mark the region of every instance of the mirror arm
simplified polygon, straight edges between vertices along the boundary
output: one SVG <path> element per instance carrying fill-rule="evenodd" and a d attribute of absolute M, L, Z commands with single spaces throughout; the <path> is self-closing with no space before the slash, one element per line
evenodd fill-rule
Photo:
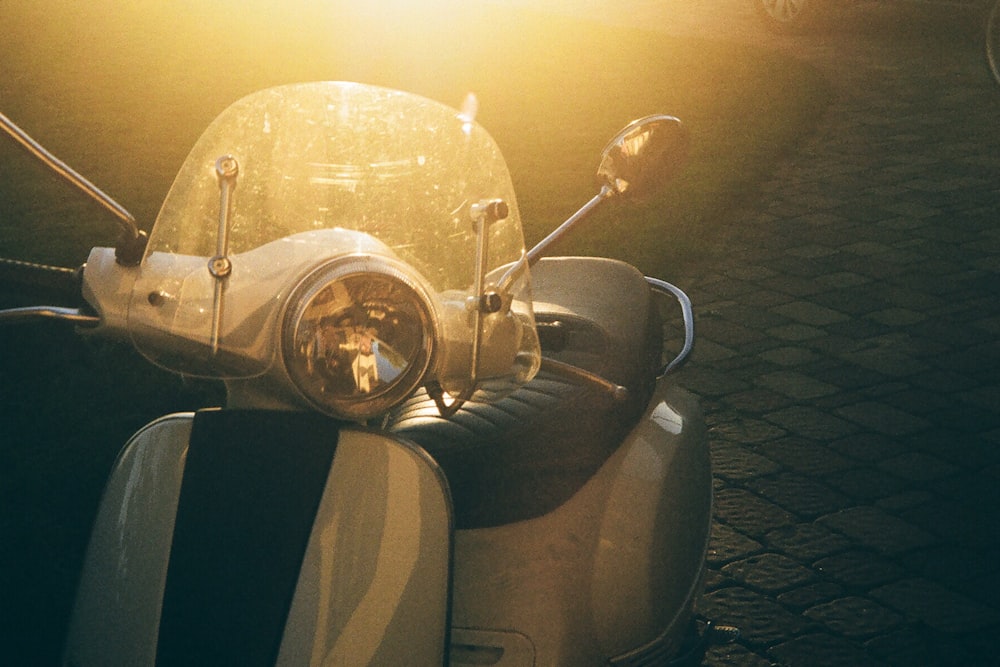
<path fill-rule="evenodd" d="M 599 192 L 572 215 L 526 253 L 506 271 L 497 283 L 497 288 L 500 293 L 506 293 L 516 277 L 525 267 L 529 267 L 533 265 L 544 256 L 549 247 L 566 235 L 570 230 L 587 217 L 600 205 L 607 200 L 619 194 L 615 189 L 608 185 L 604 185 Z"/>
<path fill-rule="evenodd" d="M 608 185 L 604 185 L 599 192 L 576 212 L 527 252 L 525 256 L 528 266 L 535 264 L 545 253 L 549 246 L 558 241 L 580 222 L 588 217 L 603 202 L 618 194 L 618 192 Z"/>
<path fill-rule="evenodd" d="M 121 205 L 80 174 L 56 157 L 4 115 L 0 113 L 0 129 L 30 154 L 58 175 L 76 187 L 118 219 L 122 232 L 116 251 L 118 262 L 124 265 L 137 265 L 145 251 L 146 235 L 139 229 L 134 216 Z"/>

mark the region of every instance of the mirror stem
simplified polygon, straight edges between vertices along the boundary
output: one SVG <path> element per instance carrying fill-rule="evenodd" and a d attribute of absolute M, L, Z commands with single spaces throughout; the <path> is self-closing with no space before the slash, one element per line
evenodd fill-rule
<path fill-rule="evenodd" d="M 122 237 L 119 243 L 125 249 L 119 261 L 128 265 L 138 262 L 138 257 L 134 257 L 137 251 L 140 258 L 145 246 L 145 238 L 139 229 L 134 216 L 121 205 L 80 174 L 56 157 L 4 115 L 0 113 L 0 128 L 18 144 L 55 173 L 75 186 L 117 218 L 122 229 Z"/>
<path fill-rule="evenodd" d="M 575 225 L 586 218 L 602 203 L 616 194 L 614 189 L 606 185 L 601 188 L 600 192 L 586 203 L 582 207 L 526 253 L 525 258 L 529 266 L 537 262 L 545 253 L 549 246 L 555 243 L 568 233 Z"/>
<path fill-rule="evenodd" d="M 518 261 L 507 270 L 498 282 L 498 292 L 506 293 L 517 275 L 526 267 L 534 264 L 545 255 L 548 248 L 563 237 L 580 222 L 585 219 L 600 205 L 607 200 L 618 194 L 612 187 L 604 184 L 598 194 L 593 197 L 565 221 L 532 248 Z"/>

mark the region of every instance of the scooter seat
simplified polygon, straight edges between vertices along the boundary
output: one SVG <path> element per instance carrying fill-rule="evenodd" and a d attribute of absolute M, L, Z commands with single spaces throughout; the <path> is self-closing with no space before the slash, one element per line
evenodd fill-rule
<path fill-rule="evenodd" d="M 662 334 L 646 281 L 636 269 L 619 261 L 595 258 L 559 258 L 542 260 L 532 269 L 535 309 L 544 355 L 585 368 L 629 389 L 629 398 L 619 402 L 600 389 L 545 372 L 496 401 L 485 401 L 498 387 L 487 385 L 448 419 L 441 417 L 433 400 L 422 390 L 391 413 L 389 427 L 393 432 L 422 446 L 440 465 L 449 481 L 458 528 L 488 527 L 533 518 L 553 510 L 572 496 L 600 467 L 634 425 L 649 399 L 659 362 Z"/>

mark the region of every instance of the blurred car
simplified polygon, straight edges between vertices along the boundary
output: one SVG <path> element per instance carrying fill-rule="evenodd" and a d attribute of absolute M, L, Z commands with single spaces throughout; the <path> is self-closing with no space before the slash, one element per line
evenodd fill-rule
<path fill-rule="evenodd" d="M 786 32 L 796 31 L 816 25 L 829 10 L 854 4 L 867 0 L 750 0 L 754 9 L 763 22 L 772 30 Z M 964 6 L 982 5 L 984 0 L 922 0 L 926 2 Z"/>

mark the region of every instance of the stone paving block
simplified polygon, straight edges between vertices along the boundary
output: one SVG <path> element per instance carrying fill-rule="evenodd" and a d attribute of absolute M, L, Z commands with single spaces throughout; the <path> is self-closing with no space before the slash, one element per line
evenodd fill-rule
<path fill-rule="evenodd" d="M 851 638 L 869 638 L 902 626 L 904 622 L 903 616 L 867 598 L 861 597 L 846 597 L 812 607 L 805 612 L 806 617 L 821 623 L 836 634 Z"/>
<path fill-rule="evenodd" d="M 905 579 L 873 590 L 870 595 L 884 604 L 921 621 L 928 626 L 941 632 L 953 634 L 961 634 L 989 628 L 996 628 L 1000 623 L 1000 615 L 997 611 L 939 585 L 924 579 Z"/>
<path fill-rule="evenodd" d="M 835 289 L 815 294 L 810 298 L 820 305 L 838 311 L 855 318 L 869 314 L 886 308 L 886 304 L 883 300 L 871 295 L 865 289 L 849 288 L 847 289 Z M 838 332 L 857 325 L 853 320 L 834 323 L 828 326 L 827 331 Z M 884 323 L 875 321 L 883 326 L 888 326 Z M 862 323 L 867 324 L 862 319 Z"/>
<path fill-rule="evenodd" d="M 788 323 L 788 318 L 776 314 L 765 308 L 741 302 L 719 308 L 714 311 L 714 315 L 724 320 L 757 330 L 764 329 Z"/>
<path fill-rule="evenodd" d="M 738 354 L 734 349 L 719 344 L 712 341 L 707 338 L 701 338 L 696 341 L 691 358 L 691 363 L 709 364 L 734 357 Z M 675 350 L 679 350 L 680 346 L 667 346 L 666 342 L 667 349 Z"/>
<path fill-rule="evenodd" d="M 900 380 L 894 380 L 880 384 L 863 388 L 862 393 L 866 396 L 872 398 L 885 398 L 887 402 L 891 402 L 898 407 L 904 408 L 899 405 L 899 396 L 905 393 L 914 391 L 906 381 Z M 904 405 L 910 405 L 908 401 Z"/>
<path fill-rule="evenodd" d="M 888 377 L 895 378 L 903 378 L 930 370 L 932 366 L 911 355 L 891 347 L 879 346 L 878 347 L 855 351 L 847 352 L 841 356 L 846 361 L 878 372 Z"/>
<path fill-rule="evenodd" d="M 950 370 L 931 368 L 926 372 L 908 378 L 908 382 L 914 386 L 943 393 L 956 394 L 963 397 L 961 392 L 974 389 L 979 386 L 978 382 L 967 376 Z"/>
<path fill-rule="evenodd" d="M 773 290 L 765 289 L 761 286 L 757 291 L 746 294 L 740 297 L 739 303 L 757 308 L 764 309 L 794 300 L 794 297 L 786 293 Z"/>
<path fill-rule="evenodd" d="M 877 462 L 900 454 L 906 450 L 899 440 L 880 434 L 863 432 L 844 437 L 828 444 L 830 449 L 842 455 L 864 462 Z"/>
<path fill-rule="evenodd" d="M 801 612 L 816 605 L 836 599 L 844 596 L 844 588 L 832 582 L 820 581 L 806 585 L 794 588 L 777 596 L 777 601 L 787 608 Z"/>
<path fill-rule="evenodd" d="M 873 281 L 870 277 L 857 273 L 846 271 L 836 271 L 816 278 L 820 282 L 833 288 L 855 288 Z"/>
<path fill-rule="evenodd" d="M 998 480 L 987 472 L 978 468 L 973 462 L 961 461 L 962 465 L 973 470 L 973 472 L 963 472 L 947 478 L 935 480 L 930 486 L 936 494 L 943 496 L 953 501 L 967 503 L 975 507 L 992 508 L 997 502 L 1000 497 L 997 486 Z M 1000 535 L 998 535 L 998 544 L 1000 544 Z"/>
<path fill-rule="evenodd" d="M 942 458 L 966 468 L 981 469 L 997 463 L 998 439 L 989 437 L 988 432 L 970 434 L 970 433 L 951 428 L 937 428 L 909 436 L 906 440 L 908 446 L 915 450 L 923 451 Z"/>
<path fill-rule="evenodd" d="M 925 418 L 908 413 L 880 402 L 868 401 L 845 406 L 835 410 L 836 414 L 871 430 L 880 433 L 891 436 L 903 436 L 927 429 L 931 426 L 931 422 Z"/>
<path fill-rule="evenodd" d="M 849 320 L 848 316 L 838 311 L 820 306 L 808 301 L 796 301 L 774 307 L 771 311 L 805 325 L 819 327 Z"/>
<path fill-rule="evenodd" d="M 824 328 L 829 334 L 848 338 L 862 343 L 863 347 L 855 348 L 859 352 L 864 350 L 871 349 L 876 341 L 881 337 L 893 332 L 893 328 L 870 318 L 860 316 L 868 313 L 883 306 L 881 302 L 876 300 L 870 300 L 868 304 L 859 310 L 858 316 L 828 325 Z"/>
<path fill-rule="evenodd" d="M 840 407 L 858 402 L 867 397 L 861 391 L 839 391 L 830 395 L 813 399 L 811 403 L 813 407 L 831 412 L 835 409 Z"/>
<path fill-rule="evenodd" d="M 865 646 L 872 655 L 884 660 L 893 667 L 941 667 L 946 666 L 961 667 L 986 666 L 991 663 L 974 659 L 970 660 L 963 652 L 953 650 L 936 635 L 933 644 L 926 628 L 919 627 L 904 627 L 875 637 L 865 642 Z M 981 652 L 979 656 L 988 656 L 991 652 Z"/>
<path fill-rule="evenodd" d="M 939 368 L 967 374 L 985 384 L 995 381 L 997 369 L 1000 365 L 1000 346 L 994 342 L 987 342 L 942 355 L 934 360 L 935 365 Z"/>
<path fill-rule="evenodd" d="M 746 490 L 734 488 L 726 488 L 717 491 L 715 495 L 714 510 L 715 516 L 737 530 L 753 538 L 758 538 L 774 528 L 795 524 L 796 520 L 794 516 L 774 504 L 762 499 Z"/>
<path fill-rule="evenodd" d="M 995 603 L 995 594 L 998 588 L 983 585 L 997 575 L 997 565 L 1000 561 L 1000 545 L 991 550 L 983 550 L 952 544 L 943 544 L 920 550 L 906 555 L 902 561 L 906 568 L 928 580 L 949 584 L 969 583 L 972 588 L 979 590 L 982 596 Z"/>
<path fill-rule="evenodd" d="M 836 249 L 826 246 L 813 243 L 793 247 L 787 250 L 788 253 L 794 256 L 802 258 L 812 258 L 827 257 L 838 252 Z"/>
<path fill-rule="evenodd" d="M 723 573 L 740 584 L 755 590 L 771 593 L 780 593 L 811 582 L 816 579 L 816 573 L 796 561 L 783 555 L 772 553 L 761 553 L 730 563 L 722 568 Z"/>
<path fill-rule="evenodd" d="M 759 376 L 757 382 L 762 386 L 790 397 L 800 400 L 805 400 L 828 396 L 837 392 L 839 388 L 835 386 L 819 381 L 807 375 L 793 371 L 778 371 Z"/>
<path fill-rule="evenodd" d="M 843 354 L 860 350 L 864 347 L 865 342 L 852 335 L 833 334 L 828 330 L 822 335 L 803 340 L 801 344 L 817 352 L 830 356 L 839 356 Z"/>
<path fill-rule="evenodd" d="M 845 550 L 851 547 L 851 542 L 844 536 L 834 532 L 817 523 L 800 523 L 781 527 L 768 532 L 763 539 L 764 544 L 773 551 L 784 553 L 803 562 L 812 562 L 816 560 Z"/>
<path fill-rule="evenodd" d="M 894 495 L 904 491 L 906 486 L 903 481 L 883 471 L 873 467 L 861 467 L 835 473 L 826 477 L 827 483 L 847 495 L 860 501 L 870 501 Z"/>
<path fill-rule="evenodd" d="M 909 413 L 921 415 L 931 421 L 937 428 L 950 429 L 963 433 L 972 434 L 990 430 L 1000 425 L 1000 410 L 989 407 L 976 405 L 965 402 L 958 396 L 920 389 L 910 389 L 885 397 L 884 402 Z"/>
<path fill-rule="evenodd" d="M 843 389 L 859 389 L 886 384 L 887 377 L 880 372 L 854 364 L 842 362 L 831 367 L 809 369 L 810 374 L 823 381 L 837 386 Z"/>
<path fill-rule="evenodd" d="M 715 397 L 738 391 L 746 390 L 749 385 L 734 378 L 729 373 L 723 373 L 703 365 L 692 364 L 685 367 L 683 373 L 683 386 L 691 391 L 706 397 Z"/>
<path fill-rule="evenodd" d="M 781 276 L 768 279 L 762 282 L 761 286 L 768 289 L 800 298 L 808 297 L 822 291 L 825 288 L 815 280 L 815 276 L 803 277 L 785 274 Z"/>
<path fill-rule="evenodd" d="M 1000 515 L 995 510 L 995 502 L 985 506 L 967 503 L 964 498 L 960 501 L 938 498 L 933 501 L 899 512 L 899 516 L 907 521 L 952 543 L 981 548 L 991 548 L 997 545 L 1000 534 Z"/>
<path fill-rule="evenodd" d="M 741 264 L 725 267 L 723 274 L 725 277 L 741 281 L 755 281 L 775 276 L 778 273 L 771 267 L 758 264 L 748 263 Z"/>
<path fill-rule="evenodd" d="M 754 413 L 775 411 L 789 406 L 795 402 L 789 397 L 772 391 L 757 388 L 746 391 L 727 395 L 721 399 L 725 404 L 736 410 L 750 413 Z"/>
<path fill-rule="evenodd" d="M 723 346 L 739 349 L 748 343 L 762 340 L 766 337 L 764 333 L 741 323 L 732 321 L 714 313 L 705 313 L 696 320 L 698 334 Z"/>
<path fill-rule="evenodd" d="M 710 566 L 705 569 L 703 580 L 703 593 L 709 592 L 734 585 L 733 581 L 724 575 L 721 571 Z"/>
<path fill-rule="evenodd" d="M 933 217 L 941 214 L 941 208 L 928 206 L 922 203 L 904 200 L 893 201 L 884 205 L 884 209 L 891 212 L 899 214 L 903 219 L 910 220 Z"/>
<path fill-rule="evenodd" d="M 892 246 L 884 243 L 869 241 L 863 241 L 847 244 L 842 247 L 842 251 L 867 257 L 869 256 L 882 255 L 892 251 Z M 879 210 L 877 220 L 881 220 L 887 217 L 885 210 Z M 855 217 L 851 219 L 861 219 Z"/>
<path fill-rule="evenodd" d="M 847 421 L 831 415 L 821 410 L 804 406 L 794 406 L 785 409 L 765 414 L 764 418 L 797 435 L 819 441 L 827 441 L 843 437 L 858 431 L 858 427 Z"/>
<path fill-rule="evenodd" d="M 860 643 L 823 633 L 814 633 L 792 639 L 770 649 L 769 654 L 784 667 L 838 667 L 879 667 L 885 664 L 872 656 Z"/>
<path fill-rule="evenodd" d="M 771 363 L 786 367 L 793 367 L 811 363 L 817 361 L 820 357 L 813 351 L 805 347 L 793 346 L 783 346 L 759 353 L 759 357 Z"/>
<path fill-rule="evenodd" d="M 904 511 L 934 501 L 934 497 L 930 492 L 921 490 L 915 490 L 911 489 L 877 499 L 874 503 L 876 507 L 890 513 L 899 514 Z"/>
<path fill-rule="evenodd" d="M 702 664 L 705 667 L 772 667 L 773 663 L 768 659 L 754 653 L 739 644 L 732 644 L 722 646 L 712 647 L 708 650 Z"/>
<path fill-rule="evenodd" d="M 813 564 L 814 569 L 831 580 L 852 588 L 865 590 L 902 578 L 905 574 L 905 570 L 892 560 L 868 551 L 851 550 L 822 558 Z"/>
<path fill-rule="evenodd" d="M 878 463 L 880 468 L 899 478 L 917 482 L 924 482 L 954 475 L 958 472 L 959 468 L 940 459 L 921 452 L 907 452 Z"/>
<path fill-rule="evenodd" d="M 707 557 L 707 561 L 710 566 L 719 566 L 763 550 L 763 545 L 730 527 L 718 522 L 713 522 Z"/>
<path fill-rule="evenodd" d="M 761 420 L 748 417 L 741 418 L 730 418 L 723 421 L 712 423 L 710 429 L 710 433 L 713 438 L 721 438 L 733 442 L 745 444 L 756 444 L 770 441 L 785 435 L 785 431 L 771 423 Z"/>
<path fill-rule="evenodd" d="M 774 327 L 767 330 L 767 334 L 784 341 L 795 342 L 810 340 L 825 336 L 826 332 L 821 329 L 815 327 L 797 324 L 790 324 Z"/>
<path fill-rule="evenodd" d="M 813 518 L 839 510 L 854 504 L 852 500 L 811 477 L 790 473 L 784 473 L 765 477 L 753 477 L 745 482 L 747 487 L 801 518 Z"/>
<path fill-rule="evenodd" d="M 882 324 L 892 327 L 907 327 L 925 320 L 928 316 L 923 313 L 904 308 L 896 307 L 870 313 L 867 315 L 872 319 Z"/>
<path fill-rule="evenodd" d="M 929 545 L 935 542 L 933 536 L 910 523 L 870 506 L 860 506 L 839 511 L 820 518 L 822 524 L 841 533 L 861 545 L 886 555 L 893 555 Z"/>
<path fill-rule="evenodd" d="M 763 443 L 756 449 L 759 453 L 792 469 L 806 475 L 825 475 L 855 467 L 856 463 L 845 458 L 825 447 L 815 440 L 796 437 L 790 437 Z"/>
<path fill-rule="evenodd" d="M 732 442 L 714 440 L 711 445 L 712 467 L 714 474 L 731 481 L 743 481 L 777 472 L 782 468 L 779 464 L 740 445 Z"/>
<path fill-rule="evenodd" d="M 730 587 L 714 591 L 704 596 L 699 607 L 708 618 L 725 619 L 726 623 L 739 627 L 741 631 L 741 641 L 752 646 L 767 647 L 792 638 L 814 626 L 813 622 L 789 611 L 765 596 L 741 587 Z"/>

